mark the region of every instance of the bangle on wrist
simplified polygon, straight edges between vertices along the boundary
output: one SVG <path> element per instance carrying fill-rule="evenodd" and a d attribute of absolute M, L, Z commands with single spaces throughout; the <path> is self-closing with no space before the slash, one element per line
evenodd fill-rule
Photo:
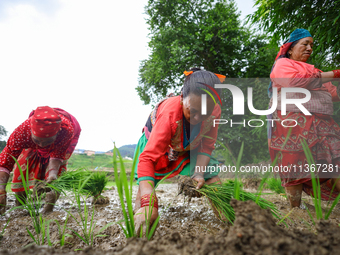
<path fill-rule="evenodd" d="M 336 69 L 338 70 L 333 70 L 334 76 L 334 78 L 340 78 L 340 69 Z"/>
<path fill-rule="evenodd" d="M 158 209 L 158 200 L 156 196 L 157 195 L 146 194 L 141 197 L 141 208 L 147 206 L 153 206 L 153 207 Z"/>

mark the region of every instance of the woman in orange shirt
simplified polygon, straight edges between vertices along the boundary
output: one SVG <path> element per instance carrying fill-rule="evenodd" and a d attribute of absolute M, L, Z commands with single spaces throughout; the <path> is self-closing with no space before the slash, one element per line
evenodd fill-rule
<path fill-rule="evenodd" d="M 135 173 L 139 183 L 139 188 L 136 199 L 135 206 L 135 219 L 137 233 L 141 224 L 145 222 L 145 208 L 148 210 L 151 201 L 154 205 L 150 221 L 152 222 L 158 217 L 158 204 L 156 195 L 151 196 L 154 187 L 160 179 L 169 174 L 169 178 L 179 174 L 190 176 L 198 182 L 197 189 L 201 188 L 205 182 L 207 184 L 215 183 L 220 181 L 215 167 L 219 162 L 211 156 L 217 138 L 218 130 L 218 126 L 214 124 L 214 119 L 219 119 L 221 114 L 221 109 L 218 103 L 219 97 L 218 92 L 213 88 L 214 84 L 218 84 L 226 77 L 215 73 L 195 68 L 188 72 L 184 72 L 187 76 L 180 96 L 171 96 L 158 103 L 153 111 L 150 115 L 143 130 L 143 134 L 137 145 L 139 149 L 139 155 L 135 154 L 134 158 L 138 157 L 139 162 Z M 201 115 L 202 102 L 201 98 L 203 94 L 210 94 L 215 98 L 207 96 L 206 115 Z M 210 172 L 205 169 L 211 165 Z"/>

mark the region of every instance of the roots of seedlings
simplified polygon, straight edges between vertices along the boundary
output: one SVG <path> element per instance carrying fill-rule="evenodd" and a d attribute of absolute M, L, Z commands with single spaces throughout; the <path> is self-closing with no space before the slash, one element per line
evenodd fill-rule
<path fill-rule="evenodd" d="M 178 195 L 183 193 L 185 197 L 186 196 L 189 197 L 189 201 L 192 197 L 198 197 L 198 198 L 203 196 L 202 194 L 196 191 L 197 182 L 189 177 L 190 176 L 180 176 L 179 180 L 178 181 Z"/>
<path fill-rule="evenodd" d="M 93 197 L 92 204 L 102 204 L 100 205 L 105 204 L 109 204 L 109 202 L 110 202 L 108 197 L 105 197 L 101 195 L 100 195 L 96 197 Z"/>

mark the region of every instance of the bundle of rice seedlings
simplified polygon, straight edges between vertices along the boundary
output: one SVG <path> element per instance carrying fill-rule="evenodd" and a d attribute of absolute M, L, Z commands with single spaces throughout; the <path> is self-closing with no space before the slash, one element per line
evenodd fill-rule
<path fill-rule="evenodd" d="M 218 184 L 204 185 L 201 189 L 197 190 L 195 189 L 196 185 L 196 181 L 195 183 L 189 176 L 186 181 L 186 185 L 190 185 L 190 188 L 188 188 L 196 191 L 209 199 L 210 199 L 213 205 L 225 218 L 231 222 L 235 221 L 235 214 L 234 210 L 230 204 L 230 200 L 235 197 L 235 185 L 233 181 L 224 183 L 222 185 Z M 238 193 L 240 201 L 246 201 L 250 200 L 256 202 L 261 208 L 266 209 L 270 209 L 273 216 L 277 218 L 277 219 L 281 219 L 280 214 L 278 210 L 274 204 L 262 198 L 258 199 L 256 195 L 246 191 L 239 189 Z M 189 183 L 188 179 L 192 180 L 190 184 Z M 220 218 L 223 218 L 222 215 L 220 215 Z"/>
<path fill-rule="evenodd" d="M 66 192 L 64 191 L 74 191 L 81 194 L 86 195 L 90 195 L 95 197 L 100 195 L 103 191 L 109 180 L 107 173 L 98 171 L 99 172 L 93 172 L 82 168 L 76 170 L 64 172 L 58 179 L 52 182 L 49 186 L 53 189 L 60 191 Z"/>
<path fill-rule="evenodd" d="M 268 178 L 266 181 L 266 183 L 269 189 L 273 191 L 278 194 L 285 194 L 285 190 L 283 186 L 282 188 L 281 181 L 281 180 L 277 178 Z"/>

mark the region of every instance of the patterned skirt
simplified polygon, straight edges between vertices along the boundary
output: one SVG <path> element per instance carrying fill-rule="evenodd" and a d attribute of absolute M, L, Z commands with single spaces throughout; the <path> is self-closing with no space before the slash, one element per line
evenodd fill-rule
<path fill-rule="evenodd" d="M 284 167 L 289 170 L 279 172 L 281 180 L 282 186 L 285 187 L 303 184 L 303 189 L 308 195 L 313 195 L 311 175 L 307 168 L 309 167 L 301 142 L 303 138 L 307 142 L 312 154 L 316 165 L 315 168 L 321 167 L 322 171 L 315 171 L 315 175 L 320 178 L 322 199 L 328 200 L 336 198 L 339 193 L 335 188 L 332 192 L 331 178 L 338 178 L 340 174 L 340 128 L 336 122 L 328 115 L 320 114 L 315 114 L 308 116 L 301 113 L 290 112 L 284 116 L 281 115 L 281 111 L 277 110 L 277 117 L 280 121 L 275 122 L 272 132 L 272 136 L 269 142 L 269 150 L 272 161 L 278 155 L 277 165 Z M 296 123 L 298 124 L 292 128 L 291 133 L 284 147 L 283 146 L 290 128 L 281 125 L 283 120 L 287 120 L 283 124 L 287 126 L 292 126 Z M 295 120 L 295 123 L 289 120 Z"/>

